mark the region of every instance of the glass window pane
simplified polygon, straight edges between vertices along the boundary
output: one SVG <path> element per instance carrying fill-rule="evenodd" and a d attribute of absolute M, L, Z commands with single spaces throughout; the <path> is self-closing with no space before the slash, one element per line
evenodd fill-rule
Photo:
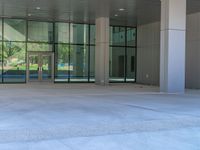
<path fill-rule="evenodd" d="M 136 73 L 136 49 L 134 48 L 127 48 L 127 76 L 126 81 L 133 81 L 133 82 L 135 81 Z"/>
<path fill-rule="evenodd" d="M 2 33 L 2 19 L 0 19 L 0 83 L 2 83 L 2 72 L 3 74 L 2 69 L 3 62 L 1 61 L 3 61 L 2 50 L 2 36 L 3 38 Z"/>
<path fill-rule="evenodd" d="M 110 79 L 111 83 L 112 81 L 116 82 L 121 81 L 119 82 L 124 81 L 125 77 L 125 48 L 121 47 L 111 47 L 110 50 Z"/>
<path fill-rule="evenodd" d="M 56 23 L 55 26 L 55 43 L 69 43 L 69 24 L 67 23 Z"/>
<path fill-rule="evenodd" d="M 125 46 L 125 27 L 110 27 L 110 39 L 111 45 L 116 46 Z"/>
<path fill-rule="evenodd" d="M 71 45 L 70 52 L 70 69 L 71 67 L 70 74 L 70 81 L 87 82 L 88 82 L 88 48 L 87 46 L 73 45 L 72 47 Z"/>
<path fill-rule="evenodd" d="M 2 31 L 2 19 L 0 19 L 0 41 L 2 41 L 3 36 Z M 1 43 L 1 44 L 2 44 L 3 43 Z"/>
<path fill-rule="evenodd" d="M 46 80 L 47 81 L 52 79 L 52 55 L 48 54 L 44 54 L 44 56 L 43 54 L 41 58 L 42 60 L 41 59 L 42 67 L 42 74 L 41 72 L 42 80 L 45 81 Z"/>
<path fill-rule="evenodd" d="M 26 44 L 22 42 L 4 42 L 4 60 L 3 64 L 4 72 L 3 71 L 4 82 L 25 82 L 26 78 L 26 62 L 25 57 L 26 53 L 25 48 L 26 48 Z"/>
<path fill-rule="evenodd" d="M 52 43 L 53 41 L 53 24 L 48 22 L 43 22 L 29 21 L 28 24 L 28 41 L 41 42 L 47 42 Z"/>
<path fill-rule="evenodd" d="M 84 24 L 71 24 L 70 29 L 70 42 L 74 44 L 88 44 L 89 38 L 88 33 L 89 35 L 88 30 L 88 25 Z"/>
<path fill-rule="evenodd" d="M 2 57 L 3 59 L 2 52 L 2 42 L 0 42 L 0 83 L 2 83 L 2 72 L 3 74 L 2 70 L 3 61 Z"/>
<path fill-rule="evenodd" d="M 95 81 L 95 46 L 90 46 L 90 81 L 93 81 L 91 82 Z"/>
<path fill-rule="evenodd" d="M 52 51 L 53 49 L 53 48 L 52 44 L 42 43 L 27 43 L 27 51 Z"/>
<path fill-rule="evenodd" d="M 127 28 L 127 46 L 136 46 L 136 28 Z"/>
<path fill-rule="evenodd" d="M 39 66 L 39 55 L 37 54 L 32 54 L 31 56 L 30 54 L 28 59 L 29 63 L 28 66 L 29 64 L 29 75 L 28 73 L 29 77 L 29 81 L 38 81 L 39 77 L 39 72 L 38 74 Z"/>
<path fill-rule="evenodd" d="M 95 44 L 96 40 L 95 33 L 96 35 L 96 26 L 94 25 L 90 25 L 90 44 Z"/>
<path fill-rule="evenodd" d="M 26 22 L 25 20 L 13 19 L 4 19 L 4 40 L 7 41 L 26 41 Z"/>
<path fill-rule="evenodd" d="M 54 47 L 56 47 L 55 52 L 55 80 L 57 82 L 68 82 L 69 75 L 69 71 L 72 70 L 72 66 L 69 65 L 69 56 L 70 48 L 68 44 L 58 44 Z"/>

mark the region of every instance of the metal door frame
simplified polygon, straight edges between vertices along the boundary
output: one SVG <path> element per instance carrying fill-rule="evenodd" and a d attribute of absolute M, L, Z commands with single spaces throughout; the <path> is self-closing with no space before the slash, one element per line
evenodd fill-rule
<path fill-rule="evenodd" d="M 27 52 L 27 66 L 26 75 L 27 83 L 36 82 L 54 82 L 54 53 L 52 52 L 46 51 L 48 52 L 34 51 L 31 51 Z M 39 62 L 38 63 L 39 70 L 38 71 L 38 80 L 34 81 L 35 80 L 30 80 L 29 76 L 30 74 L 29 65 L 30 65 L 29 61 L 29 57 L 32 55 L 38 55 Z M 43 80 L 41 74 L 42 76 L 42 67 L 41 69 L 42 63 L 42 56 L 51 56 L 51 79 L 47 80 Z"/>

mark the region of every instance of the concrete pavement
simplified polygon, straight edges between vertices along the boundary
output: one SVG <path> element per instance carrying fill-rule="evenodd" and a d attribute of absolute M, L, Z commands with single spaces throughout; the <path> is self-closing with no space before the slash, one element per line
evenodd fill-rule
<path fill-rule="evenodd" d="M 0 85 L 0 150 L 28 150 L 37 149 L 76 150 L 103 150 L 110 150 L 117 149 L 121 150 L 146 149 L 158 150 L 163 149 L 171 149 L 198 150 L 200 146 L 200 90 L 187 90 L 186 94 L 167 94 L 159 93 L 157 87 L 129 84 L 113 84 L 107 87 L 97 86 L 93 84 L 34 84 L 32 85 Z"/>

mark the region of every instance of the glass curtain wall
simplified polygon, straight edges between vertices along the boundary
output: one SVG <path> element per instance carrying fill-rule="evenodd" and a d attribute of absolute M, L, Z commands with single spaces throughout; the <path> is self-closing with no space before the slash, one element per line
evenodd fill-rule
<path fill-rule="evenodd" d="M 55 81 L 58 82 L 87 82 L 94 81 L 94 73 L 90 70 L 94 70 L 92 63 L 94 64 L 94 59 L 90 60 L 91 56 L 94 52 L 93 49 L 95 41 L 91 42 L 90 39 L 90 25 L 85 24 L 61 23 L 57 22 L 56 24 L 55 22 L 55 57 L 56 61 L 55 70 Z"/>
<path fill-rule="evenodd" d="M 70 42 L 69 35 L 69 23 L 55 23 L 55 81 L 58 82 L 69 82 L 70 76 L 70 72 L 72 69 L 70 65 L 69 56 L 70 58 L 70 47 L 69 40 Z"/>
<path fill-rule="evenodd" d="M 29 21 L 28 22 L 28 29 L 27 46 L 27 51 L 38 51 L 36 52 L 43 51 L 53 51 L 53 23 L 49 22 L 30 21 Z"/>
<path fill-rule="evenodd" d="M 25 20 L 15 19 L 4 19 L 3 26 L 3 73 L 3 82 L 7 83 L 12 82 L 10 83 L 21 82 L 26 82 L 26 22 Z"/>
<path fill-rule="evenodd" d="M 52 22 L 31 21 L 30 21 L 28 21 L 28 25 L 27 44 L 27 50 L 29 62 L 29 74 L 28 79 L 32 81 L 36 81 L 41 80 L 45 81 L 46 80 L 50 80 L 52 77 L 52 58 L 47 54 L 51 54 L 51 52 L 53 52 L 54 41 L 53 24 Z M 38 68 L 41 68 L 41 71 L 39 72 L 40 69 Z M 32 55 L 28 55 L 31 54 L 32 52 Z"/>
<path fill-rule="evenodd" d="M 3 44 L 3 38 L 2 29 L 3 23 L 2 25 L 3 22 L 1 18 L 0 21 L 0 83 L 4 82 L 3 81 L 3 46 L 2 48 Z"/>
<path fill-rule="evenodd" d="M 123 27 L 119 26 L 111 26 L 110 29 L 110 59 L 109 63 L 110 69 L 110 82 L 135 82 L 136 78 L 136 28 Z"/>
<path fill-rule="evenodd" d="M 70 24 L 70 63 L 72 71 L 71 69 L 70 73 L 70 81 L 75 82 L 88 82 L 89 77 L 88 74 L 88 68 L 89 66 L 88 61 L 89 49 L 88 51 L 89 39 L 89 25 L 83 24 Z"/>
<path fill-rule="evenodd" d="M 125 80 L 128 82 L 136 82 L 136 65 L 137 59 L 136 61 L 137 47 L 137 29 L 135 28 L 127 27 L 126 30 L 126 76 Z"/>
<path fill-rule="evenodd" d="M 58 22 L 29 21 L 21 19 L 7 19 L 5 18 L 0 20 L 0 83 L 26 83 L 26 57 L 28 52 L 54 52 L 54 66 L 55 82 L 94 82 L 95 80 L 95 25 Z M 109 64 L 110 68 L 110 82 L 134 82 L 136 78 L 136 28 L 116 26 L 110 26 L 110 60 Z M 31 68 L 37 70 L 37 68 Z"/>

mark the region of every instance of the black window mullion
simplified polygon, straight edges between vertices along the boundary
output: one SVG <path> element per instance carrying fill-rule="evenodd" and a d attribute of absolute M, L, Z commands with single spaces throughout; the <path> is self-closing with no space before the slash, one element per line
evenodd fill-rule
<path fill-rule="evenodd" d="M 3 47 L 3 43 L 4 31 L 3 33 L 4 28 L 3 30 L 4 26 L 3 23 L 4 19 L 2 17 L 2 30 L 1 28 L 2 32 L 1 30 L 2 34 L 2 40 L 1 38 L 2 42 L 1 40 L 2 44 L 2 49 L 1 50 L 2 54 L 1 58 L 2 57 L 1 59 L 2 63 L 1 67 L 2 73 L 1 80 L 3 84 L 3 65 L 4 59 L 3 55 L 4 57 L 3 49 L 4 45 Z"/>
<path fill-rule="evenodd" d="M 124 80 L 126 83 L 127 79 L 127 63 L 128 59 L 127 56 L 128 58 L 127 53 L 127 27 L 125 27 L 125 65 L 124 76 Z"/>
<path fill-rule="evenodd" d="M 26 42 L 25 47 L 26 45 L 25 50 L 25 56 L 26 68 L 25 81 L 26 83 L 27 81 L 27 77 L 28 79 L 27 75 L 29 74 L 27 74 L 28 64 L 29 66 L 28 62 L 29 64 L 28 59 L 28 49 L 27 51 L 28 47 L 28 43 L 27 45 L 28 39 L 28 20 L 26 20 Z M 28 71 L 29 71 L 29 70 L 28 69 Z"/>
<path fill-rule="evenodd" d="M 2 83 L 4 83 L 4 64 L 3 66 L 4 62 L 4 17 L 2 20 Z"/>
<path fill-rule="evenodd" d="M 53 46 L 52 48 L 53 48 L 52 52 L 53 50 L 54 56 L 53 54 L 54 60 L 53 65 L 54 63 L 53 69 L 54 67 L 53 77 L 54 83 L 55 81 L 56 76 L 55 78 L 56 74 L 56 63 L 57 65 L 56 60 L 56 54 L 55 49 L 56 51 L 55 46 L 55 22 L 53 22 L 53 44 L 52 42 Z"/>
<path fill-rule="evenodd" d="M 90 82 L 90 38 L 91 40 L 90 34 L 91 30 L 90 25 L 88 25 L 89 29 L 88 30 L 89 34 L 88 32 L 89 39 L 88 44 L 89 44 L 88 49 L 88 82 Z"/>
<path fill-rule="evenodd" d="M 70 61 L 71 47 L 71 23 L 69 23 L 69 44 L 68 48 L 69 46 L 68 60 L 68 84 L 70 82 L 71 74 L 70 70 L 70 66 L 71 60 Z"/>
<path fill-rule="evenodd" d="M 135 53 L 135 82 L 137 82 L 137 27 L 135 28 L 136 30 L 136 35 L 135 46 L 136 44 Z"/>

